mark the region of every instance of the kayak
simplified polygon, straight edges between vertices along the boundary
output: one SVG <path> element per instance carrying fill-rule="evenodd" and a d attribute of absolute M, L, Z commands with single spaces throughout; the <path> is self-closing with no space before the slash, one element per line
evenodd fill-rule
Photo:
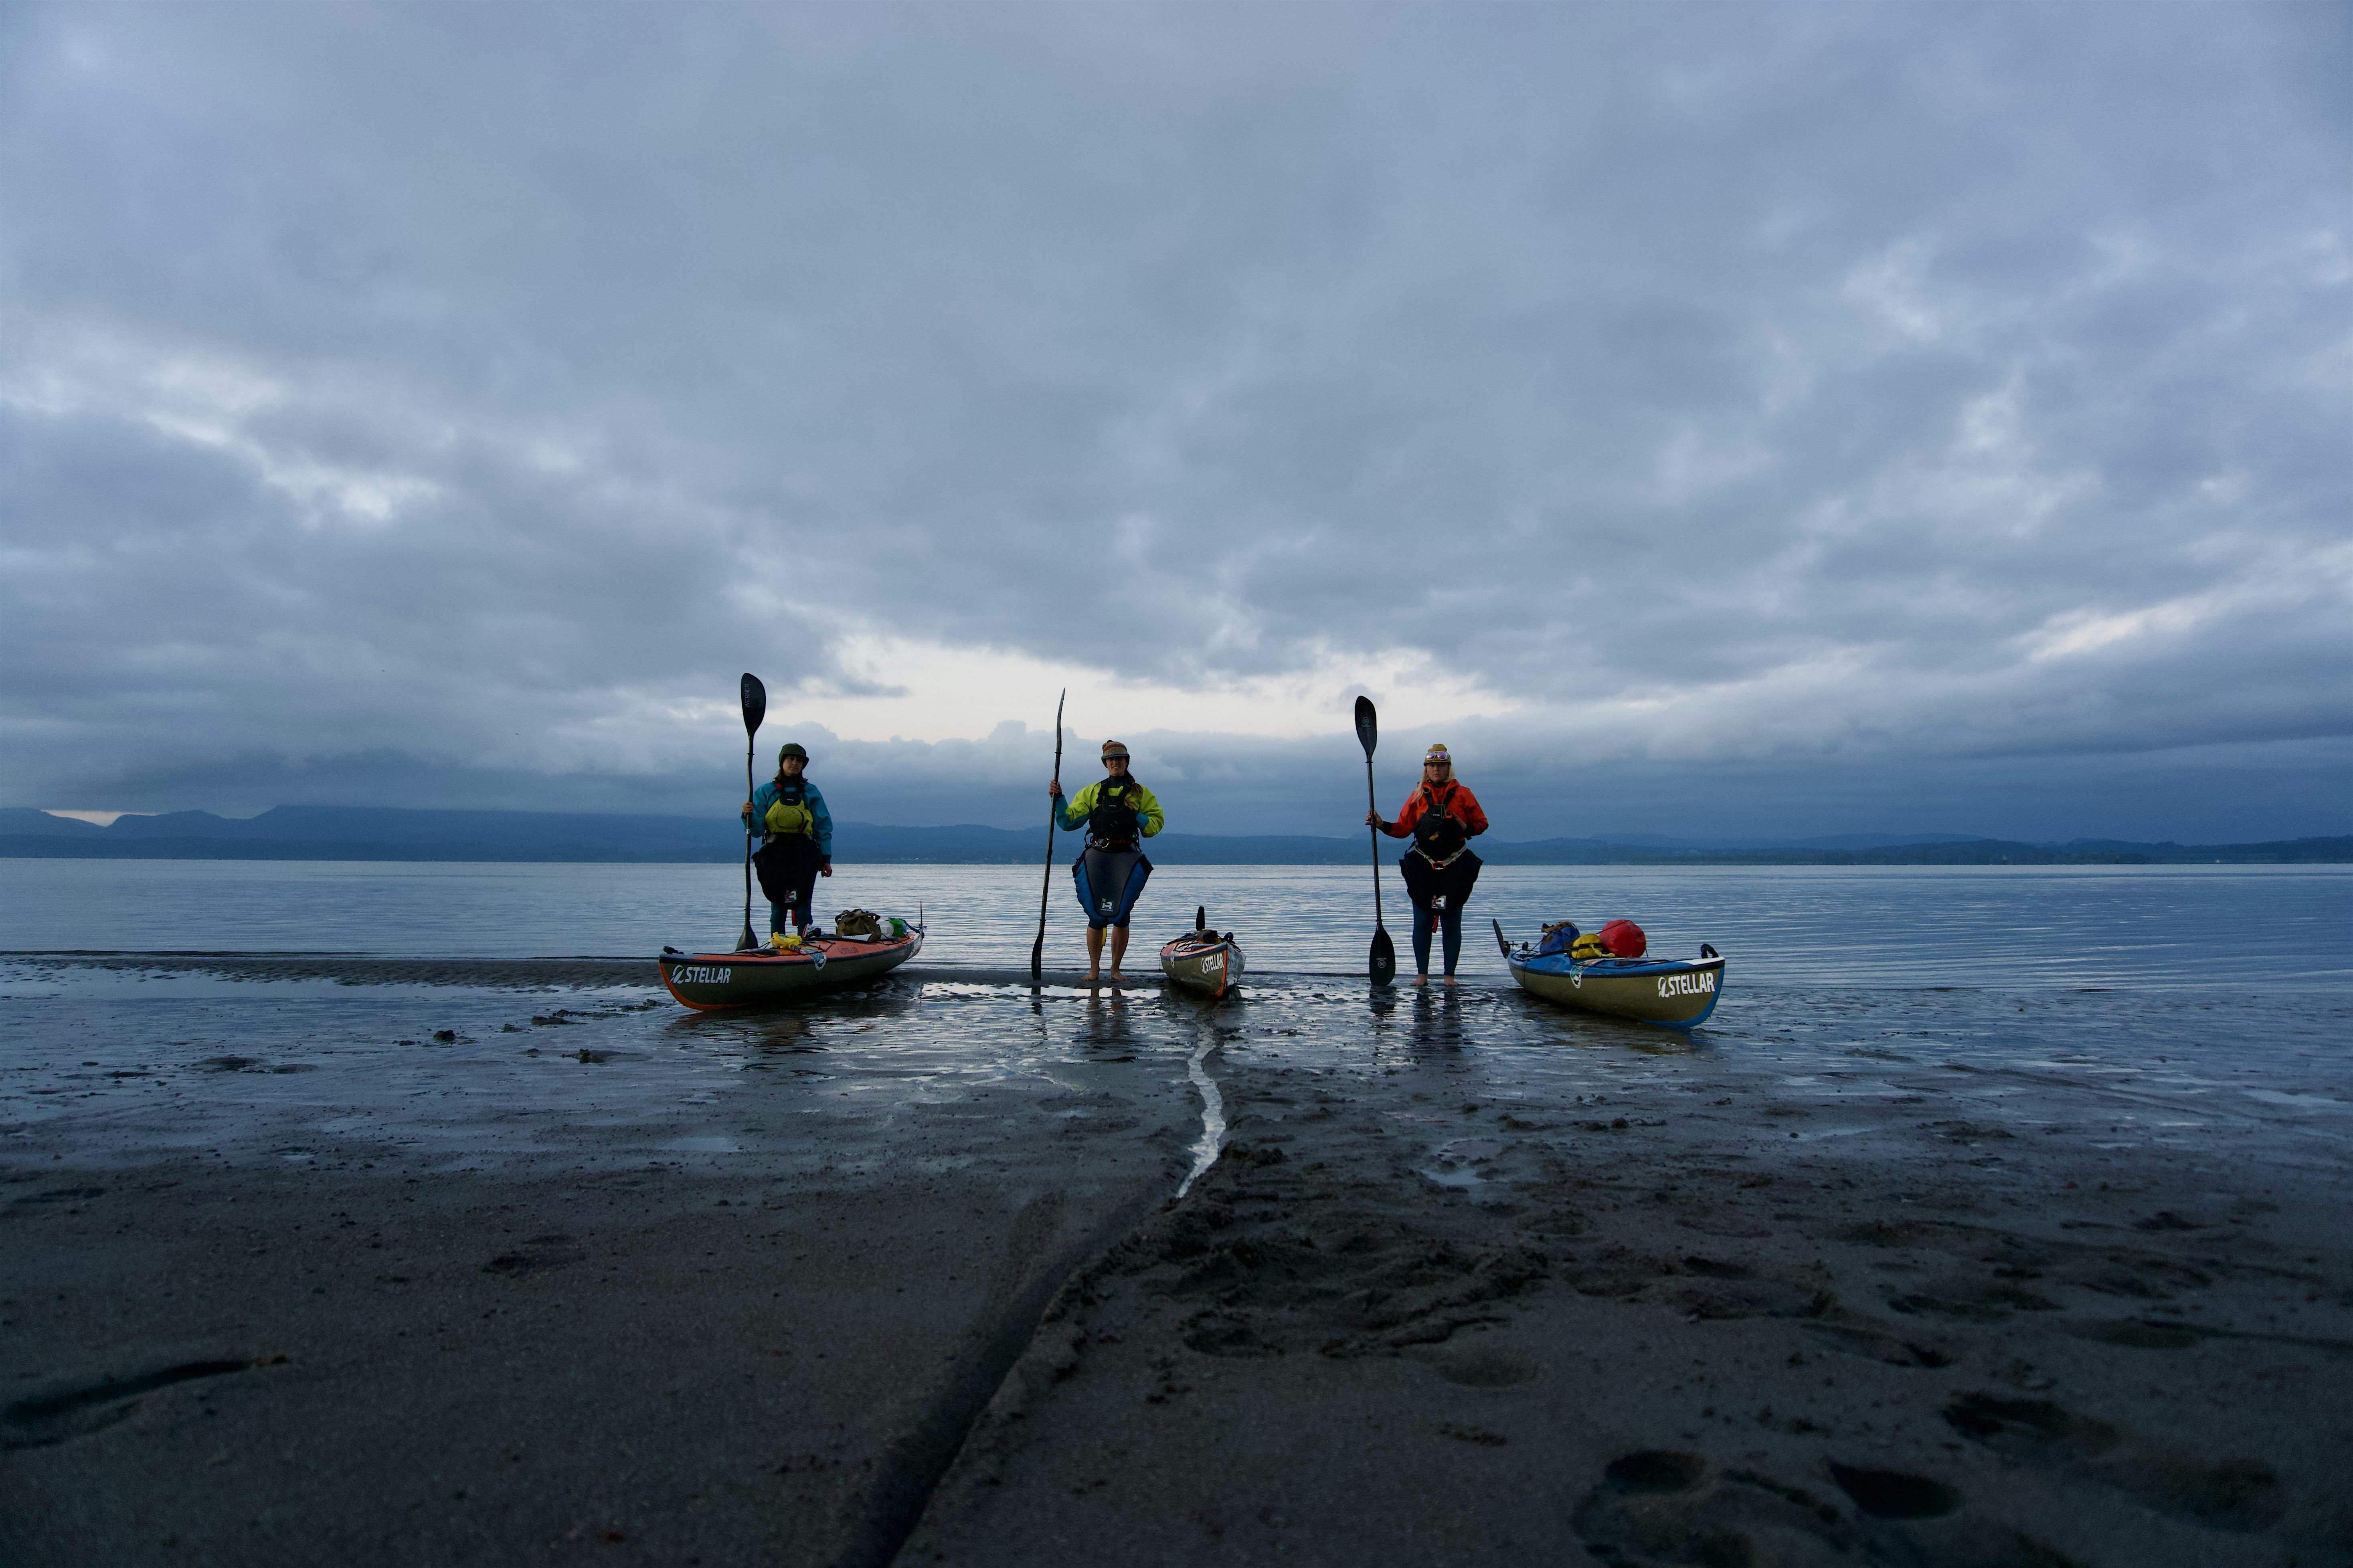
<path fill-rule="evenodd" d="M 916 925 L 902 937 L 886 940 L 828 937 L 810 937 L 797 953 L 764 949 L 743 952 L 680 953 L 667 949 L 659 961 L 664 983 L 676 1001 L 696 1010 L 725 1010 L 761 1005 L 814 993 L 839 989 L 879 978 L 913 956 L 923 946 L 923 928 Z"/>
<path fill-rule="evenodd" d="M 1205 910 L 1197 910 L 1197 928 L 1166 944 L 1160 950 L 1160 963 L 1165 974 L 1174 984 L 1219 998 L 1245 973 L 1245 956 L 1231 933 L 1221 934 L 1207 927 Z"/>
<path fill-rule="evenodd" d="M 1575 960 L 1564 953 L 1537 955 L 1526 942 L 1514 949 L 1503 935 L 1499 921 L 1494 922 L 1495 936 L 1516 982 L 1532 994 L 1583 1011 L 1683 1029 L 1693 1028 L 1708 1019 L 1722 994 L 1725 961 L 1712 946 L 1704 943 L 1697 960 L 1672 960 L 1656 958 Z"/>

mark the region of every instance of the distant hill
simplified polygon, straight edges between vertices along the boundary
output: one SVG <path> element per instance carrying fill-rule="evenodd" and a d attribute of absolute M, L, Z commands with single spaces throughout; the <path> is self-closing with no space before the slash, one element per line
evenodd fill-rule
<path fill-rule="evenodd" d="M 744 838 L 726 818 L 633 815 L 280 806 L 245 820 L 196 812 L 121 817 L 105 828 L 28 808 L 0 808 L 0 857 L 409 861 L 723 863 L 740 859 Z M 1948 835 L 1850 835 L 1802 840 L 1695 839 L 1631 835 L 1514 842 L 1482 839 L 1478 851 L 1494 865 L 1913 865 L 2353 862 L 2353 837 L 2322 837 L 2263 843 L 2196 846 L 2093 839 L 2042 845 Z M 1036 864 L 1045 852 L 1041 829 L 1008 830 L 976 825 L 913 827 L 845 822 L 837 826 L 835 858 L 845 863 Z M 1160 864 L 1362 864 L 1369 852 L 1361 837 L 1164 835 L 1150 840 L 1150 854 Z M 1074 837 L 1057 835 L 1057 858 L 1076 855 Z M 1383 857 L 1393 860 L 1403 846 L 1385 839 Z"/>
<path fill-rule="evenodd" d="M 90 837 L 105 831 L 95 825 L 74 818 L 61 818 L 33 808 L 0 808 L 0 837 L 77 838 L 94 843 L 97 839 Z"/>

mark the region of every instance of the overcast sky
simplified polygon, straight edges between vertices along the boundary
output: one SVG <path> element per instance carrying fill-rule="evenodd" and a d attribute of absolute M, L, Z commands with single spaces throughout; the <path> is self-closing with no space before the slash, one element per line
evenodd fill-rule
<path fill-rule="evenodd" d="M 736 674 L 759 672 L 772 694 L 761 752 L 802 738 L 842 819 L 1025 825 L 1039 816 L 1060 687 L 1082 757 L 1117 734 L 1183 828 L 1349 832 L 1364 799 L 1350 699 L 1381 702 L 1383 809 L 1395 810 L 1424 742 L 1449 741 L 1502 834 L 1908 831 L 2205 839 L 2353 832 L 2353 15 L 2346 5 L 0 5 L 0 805 L 249 812 L 281 801 L 730 812 L 742 789 Z"/>

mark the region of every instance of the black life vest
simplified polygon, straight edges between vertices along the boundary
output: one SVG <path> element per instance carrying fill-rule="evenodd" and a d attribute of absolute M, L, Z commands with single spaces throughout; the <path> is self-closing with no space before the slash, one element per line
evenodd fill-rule
<path fill-rule="evenodd" d="M 1101 785 L 1087 822 L 1091 838 L 1103 843 L 1125 845 L 1134 843 L 1139 837 L 1140 813 L 1134 802 L 1141 797 L 1141 786 L 1132 778 L 1118 780 L 1106 779 Z"/>
<path fill-rule="evenodd" d="M 1426 807 L 1415 822 L 1414 834 L 1417 848 L 1433 863 L 1445 861 L 1457 853 L 1467 844 L 1468 835 L 1463 824 L 1437 804 L 1437 796 L 1430 794 L 1425 785 Z"/>

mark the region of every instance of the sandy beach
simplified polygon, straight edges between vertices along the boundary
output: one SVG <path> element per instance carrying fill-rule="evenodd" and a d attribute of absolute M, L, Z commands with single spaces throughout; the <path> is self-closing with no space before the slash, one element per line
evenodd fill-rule
<path fill-rule="evenodd" d="M 1570 1079 L 1500 1078 L 1465 1037 L 1521 1003 L 1493 990 L 1398 1002 L 1403 1046 L 1303 1051 L 1295 1020 L 1335 998 L 1298 988 L 1214 1012 L 1158 997 L 1049 996 L 1033 1013 L 1052 1068 L 879 1101 L 901 1064 L 853 1079 L 845 1042 L 937 1026 L 939 1003 L 845 1004 L 836 1016 L 765 1025 L 733 1089 L 601 1128 L 575 1108 L 411 1106 L 508 1158 L 467 1157 L 311 1110 L 201 1148 L 169 1145 L 195 1106 L 289 1082 L 280 1054 L 180 1063 L 140 1101 L 133 1068 L 56 1092 L 127 1107 L 14 1123 L 4 1149 L 0 1553 L 12 1563 L 1436 1563 L 2106 1564 L 2352 1562 L 2353 1265 L 2335 1154 L 2242 1160 L 2259 1135 L 2211 1128 L 2200 1153 L 2111 1133 L 2106 1089 L 2050 1089 L 2030 1126 L 1975 1068 L 1901 1058 L 1800 1082 L 1651 1030 L 1581 1026 Z M 599 991 L 556 1008 L 541 971 L 470 1027 L 535 1072 L 617 1084 L 711 1056 L 716 1038 Z M 1221 1155 L 1180 1199 L 1206 1114 L 1188 1061 L 1213 1083 L 1226 1124 Z M 1033 1017 L 1005 986 L 929 979 L 903 988 Z M 744 1135 L 725 1158 L 670 1147 L 724 1125 Z"/>

